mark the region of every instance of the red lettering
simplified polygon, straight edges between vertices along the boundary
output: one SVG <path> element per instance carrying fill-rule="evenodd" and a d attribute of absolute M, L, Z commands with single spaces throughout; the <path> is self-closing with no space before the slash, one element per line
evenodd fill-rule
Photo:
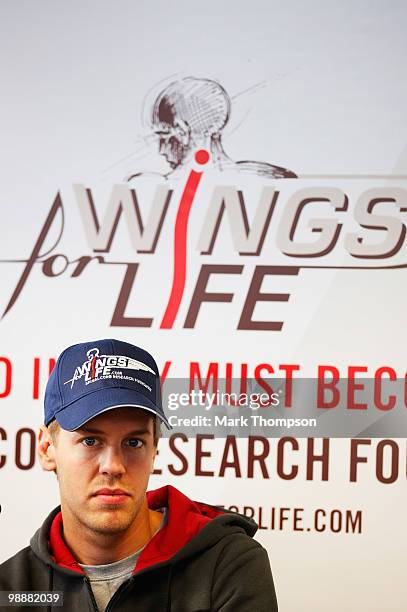
<path fill-rule="evenodd" d="M 274 374 L 274 369 L 270 364 L 266 363 L 262 363 L 257 365 L 254 372 L 254 376 L 256 381 L 265 391 L 269 395 L 273 395 L 273 390 L 271 386 L 261 377 L 261 373 L 264 369 L 270 374 Z M 264 403 L 264 406 L 268 406 L 271 404 L 271 400 L 268 401 L 270 402 Z"/>
<path fill-rule="evenodd" d="M 195 459 L 196 469 L 195 474 L 198 476 L 214 476 L 214 472 L 212 471 L 202 469 L 202 459 L 205 457 L 210 457 L 212 453 L 209 451 L 203 451 L 202 444 L 204 440 L 210 440 L 214 439 L 214 434 L 198 434 L 196 440 L 196 448 Z"/>
<path fill-rule="evenodd" d="M 163 384 L 166 379 L 169 370 L 172 363 L 171 361 L 166 361 L 163 368 L 162 372 L 160 376 L 161 385 Z"/>
<path fill-rule="evenodd" d="M 285 480 L 292 480 L 297 476 L 298 472 L 298 465 L 293 465 L 289 472 L 284 471 L 285 447 L 287 444 L 290 445 L 293 450 L 298 451 L 299 447 L 297 440 L 294 438 L 289 437 L 285 437 L 280 439 L 277 446 L 277 473 L 279 477 Z"/>
<path fill-rule="evenodd" d="M 0 426 L 0 439 L 4 441 L 7 440 L 7 435 L 6 431 L 2 428 Z M 0 455 L 0 469 L 3 468 L 6 463 L 6 456 L 4 455 Z"/>
<path fill-rule="evenodd" d="M 376 477 L 381 483 L 390 484 L 396 481 L 398 477 L 399 455 L 399 449 L 397 443 L 392 440 L 382 440 L 377 444 L 376 455 Z M 388 476 L 384 476 L 384 452 L 386 447 L 391 449 L 390 472 Z"/>
<path fill-rule="evenodd" d="M 394 369 L 390 367 L 381 367 L 375 372 L 374 389 L 374 403 L 376 407 L 380 410 L 385 411 L 393 409 L 396 403 L 396 397 L 393 395 L 389 395 L 387 403 L 382 400 L 382 379 L 384 374 L 386 374 L 390 380 L 397 380 L 397 375 Z"/>
<path fill-rule="evenodd" d="M 35 356 L 34 360 L 33 383 L 33 399 L 39 399 L 40 395 L 40 377 L 41 363 L 41 359 Z M 55 366 L 56 361 L 53 357 L 48 360 L 48 378 L 52 372 L 52 371 Z"/>
<path fill-rule="evenodd" d="M 5 398 L 10 394 L 12 383 L 12 366 L 11 362 L 8 358 L 4 357 L 0 357 L 0 364 L 4 364 L 5 368 L 4 385 L 4 389 L 0 393 L 0 398 Z"/>
<path fill-rule="evenodd" d="M 253 478 L 254 474 L 254 463 L 259 461 L 259 463 L 263 478 L 269 478 L 269 475 L 265 461 L 269 454 L 270 446 L 268 439 L 262 436 L 249 436 L 248 443 L 248 478 Z M 257 442 L 262 444 L 262 448 L 259 453 L 255 453 L 255 445 Z"/>
<path fill-rule="evenodd" d="M 367 410 L 367 403 L 356 403 L 355 396 L 356 391 L 364 391 L 364 384 L 360 383 L 358 385 L 355 381 L 355 375 L 358 373 L 367 373 L 368 368 L 364 366 L 348 366 L 348 376 L 347 399 L 347 408 L 350 409 Z"/>
<path fill-rule="evenodd" d="M 17 431 L 16 437 L 15 460 L 16 466 L 21 470 L 28 470 L 32 468 L 35 462 L 35 454 L 36 440 L 35 433 L 32 429 L 26 428 L 22 428 Z M 29 454 L 27 463 L 23 463 L 22 458 L 22 439 L 24 434 L 28 434 L 29 440 Z"/>
<path fill-rule="evenodd" d="M 367 457 L 359 457 L 358 452 L 359 446 L 371 445 L 371 440 L 365 439 L 352 439 L 351 442 L 350 468 L 350 482 L 357 482 L 357 467 L 359 463 L 367 463 Z"/>
<path fill-rule="evenodd" d="M 240 386 L 239 394 L 247 394 L 247 373 L 248 367 L 247 363 L 241 363 Z M 232 386 L 232 381 L 233 363 L 226 363 L 226 393 L 230 395 L 233 391 Z M 234 400 L 232 396 L 227 400 L 230 405 L 236 406 L 240 405 L 239 402 Z"/>
<path fill-rule="evenodd" d="M 182 475 L 186 473 L 188 469 L 188 463 L 187 459 L 183 453 L 177 448 L 175 443 L 177 439 L 181 439 L 184 443 L 189 441 L 186 435 L 182 433 L 178 433 L 170 436 L 169 441 L 169 447 L 172 452 L 180 459 L 181 463 L 181 467 L 177 470 L 172 464 L 168 465 L 168 469 L 171 474 L 178 476 Z"/>
<path fill-rule="evenodd" d="M 208 388 L 212 378 L 212 393 L 217 393 L 218 387 L 218 372 L 219 366 L 218 362 L 211 362 L 209 365 L 208 370 L 205 381 L 204 383 L 202 379 L 200 367 L 199 362 L 190 362 L 190 383 L 189 392 L 195 389 L 195 378 L 198 381 L 199 389 L 206 393 L 208 392 Z"/>
<path fill-rule="evenodd" d="M 322 439 L 322 453 L 317 455 L 314 451 L 315 440 L 310 437 L 307 441 L 307 463 L 306 480 L 314 480 L 313 468 L 316 462 L 322 462 L 322 480 L 326 482 L 329 478 L 329 439 L 326 438 Z"/>
<path fill-rule="evenodd" d="M 318 377 L 317 400 L 317 408 L 334 408 L 338 405 L 340 398 L 340 394 L 337 385 L 339 381 L 339 371 L 335 366 L 322 365 L 318 367 Z M 332 399 L 329 401 L 325 399 L 325 391 L 328 391 L 332 393 Z M 329 372 L 332 376 L 332 380 L 325 381 L 325 373 Z"/>
<path fill-rule="evenodd" d="M 241 478 L 241 471 L 237 446 L 236 440 L 235 436 L 227 436 L 223 454 L 220 467 L 219 473 L 219 477 L 224 477 L 225 471 L 227 468 L 231 468 L 235 470 L 235 477 Z M 231 460 L 228 460 L 229 450 L 233 451 Z"/>
<path fill-rule="evenodd" d="M 300 371 L 300 366 L 291 364 L 289 365 L 283 364 L 279 366 L 280 370 L 285 371 L 285 407 L 292 407 L 292 393 L 293 371 Z"/>

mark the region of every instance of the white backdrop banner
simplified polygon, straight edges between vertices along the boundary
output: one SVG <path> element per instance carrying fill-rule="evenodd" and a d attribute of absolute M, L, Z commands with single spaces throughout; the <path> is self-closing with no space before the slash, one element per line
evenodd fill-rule
<path fill-rule="evenodd" d="M 36 433 L 41 422 L 46 381 L 62 348 L 77 342 L 113 337 L 143 346 L 158 359 L 174 430 L 162 439 L 150 489 L 170 482 L 193 498 L 234 509 L 253 517 L 260 525 L 256 536 L 269 552 L 282 612 L 404 611 L 405 607 L 407 422 L 405 292 L 407 201 L 405 38 L 406 7 L 404 2 L 236 2 L 176 3 L 7 1 L 1 5 L 2 54 L 0 226 L 0 563 L 26 545 L 33 532 L 59 500 L 55 479 L 42 472 L 36 457 Z M 226 402 L 220 393 L 236 394 Z"/>

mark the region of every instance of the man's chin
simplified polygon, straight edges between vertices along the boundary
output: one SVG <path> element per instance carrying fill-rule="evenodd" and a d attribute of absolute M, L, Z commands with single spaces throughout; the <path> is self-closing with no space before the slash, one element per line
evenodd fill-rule
<path fill-rule="evenodd" d="M 109 511 L 107 512 L 101 512 L 98 517 L 93 517 L 94 520 L 86 520 L 84 521 L 88 528 L 89 529 L 99 535 L 113 535 L 122 533 L 128 529 L 132 524 L 135 519 L 127 514 L 123 515 L 123 513 L 114 513 Z"/>
<path fill-rule="evenodd" d="M 121 534 L 125 532 L 130 526 L 129 524 L 114 525 L 108 524 L 110 525 L 98 525 L 91 528 L 94 534 L 101 536 L 112 536 Z"/>
<path fill-rule="evenodd" d="M 91 530 L 99 534 L 111 535 L 116 533 L 120 533 L 129 528 L 135 519 L 137 514 L 133 504 L 110 504 L 97 503 L 97 506 L 90 507 L 88 513 L 82 516 L 81 522 L 87 526 Z"/>

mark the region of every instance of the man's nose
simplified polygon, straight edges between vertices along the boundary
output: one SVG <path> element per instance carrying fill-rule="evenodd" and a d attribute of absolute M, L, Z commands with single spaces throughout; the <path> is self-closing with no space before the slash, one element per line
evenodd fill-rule
<path fill-rule="evenodd" d="M 107 475 L 114 476 L 119 476 L 125 473 L 126 469 L 123 455 L 122 450 L 112 447 L 107 447 L 101 455 L 100 460 L 100 472 Z"/>

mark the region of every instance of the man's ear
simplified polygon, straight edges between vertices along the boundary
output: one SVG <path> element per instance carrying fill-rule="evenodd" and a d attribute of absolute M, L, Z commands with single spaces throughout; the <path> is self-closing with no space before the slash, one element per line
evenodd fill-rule
<path fill-rule="evenodd" d="M 47 427 L 41 425 L 38 435 L 38 447 L 37 452 L 43 469 L 47 471 L 52 471 L 56 472 L 55 451 L 55 446 L 49 433 Z"/>
<path fill-rule="evenodd" d="M 190 143 L 191 135 L 191 130 L 187 123 L 180 118 L 176 118 L 174 122 L 173 129 L 175 133 L 177 139 L 182 145 L 186 146 Z"/>

